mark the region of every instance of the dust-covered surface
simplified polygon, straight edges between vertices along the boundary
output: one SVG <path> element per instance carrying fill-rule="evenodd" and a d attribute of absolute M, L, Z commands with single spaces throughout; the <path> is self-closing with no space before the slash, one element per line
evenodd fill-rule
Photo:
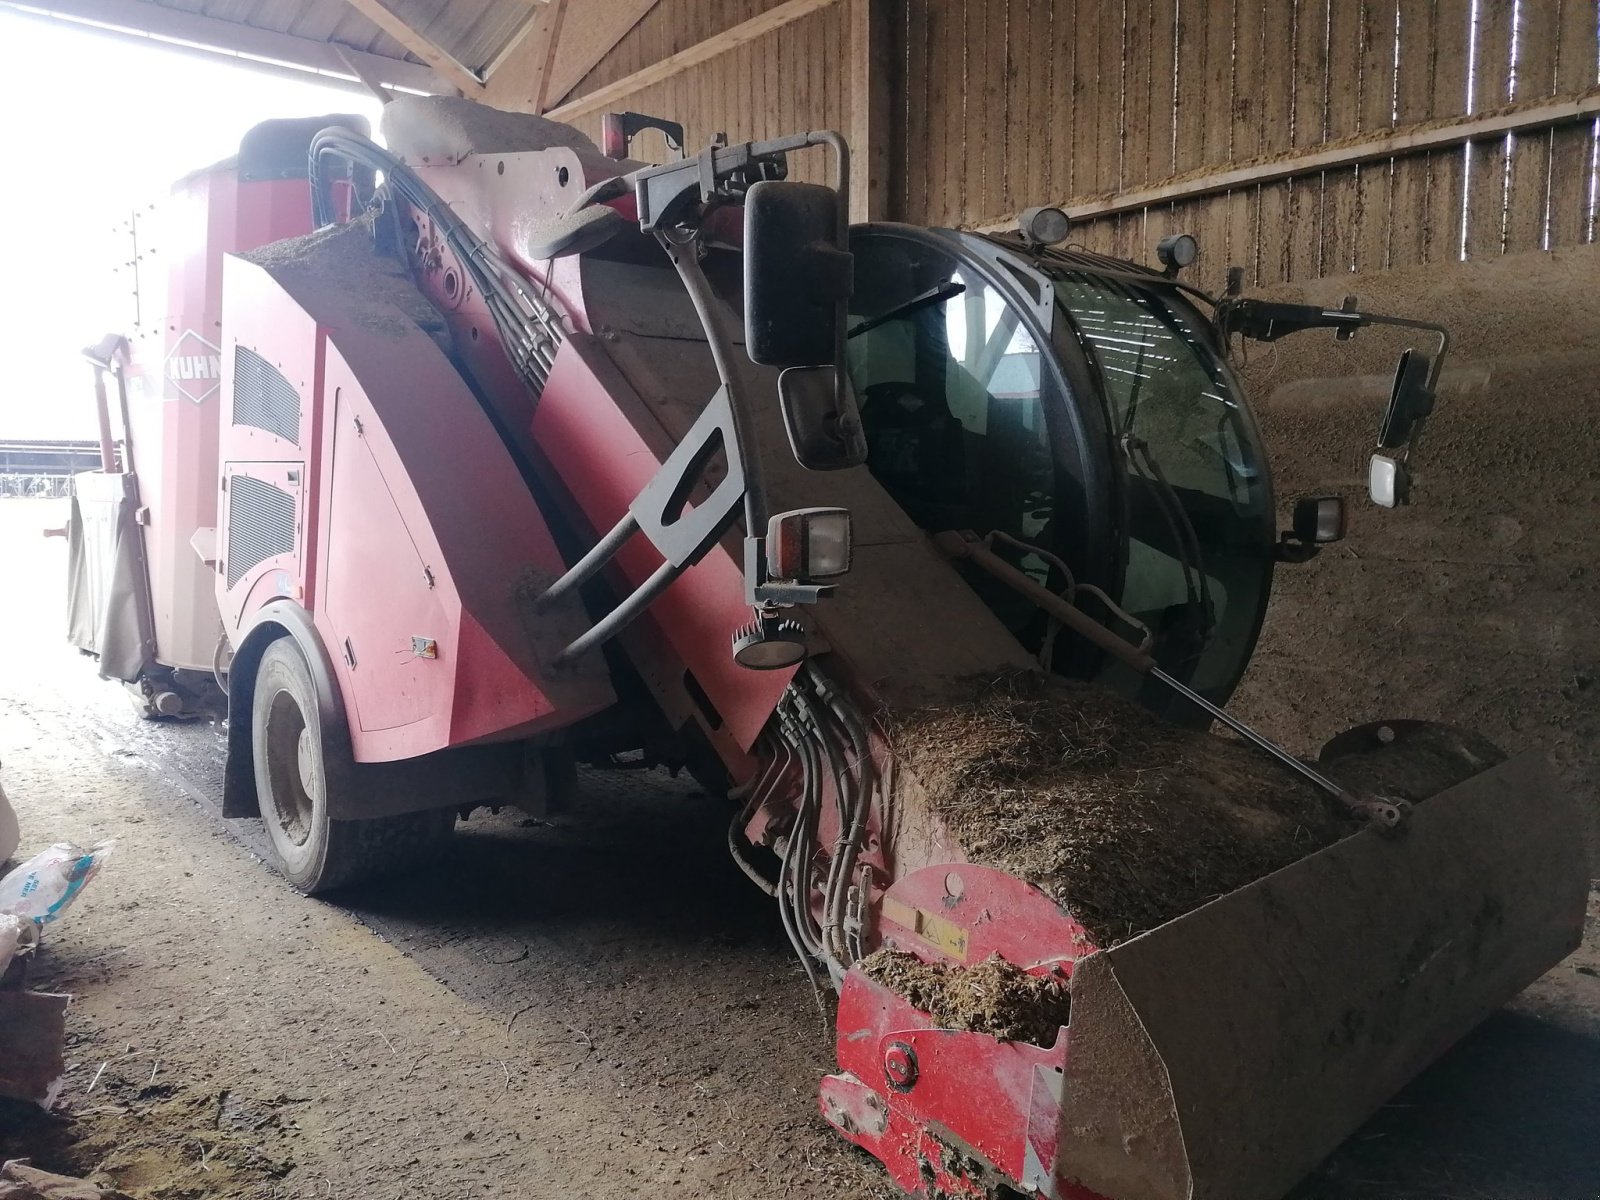
<path fill-rule="evenodd" d="M 1382 736 L 1362 739 L 1357 745 L 1333 744 L 1319 766 L 1332 778 L 1355 791 L 1416 802 L 1422 801 L 1507 760 L 1506 752 L 1474 731 L 1432 723 L 1398 721 L 1374 731 Z"/>
<path fill-rule="evenodd" d="M 1283 525 L 1296 495 L 1336 492 L 1347 496 L 1350 535 L 1305 565 L 1279 567 L 1263 638 L 1232 708 L 1303 753 L 1352 724 L 1380 717 L 1428 717 L 1476 730 L 1509 751 L 1540 747 L 1553 757 L 1562 781 L 1595 814 L 1600 771 L 1600 473 L 1600 316 L 1594 304 L 1600 246 L 1377 276 L 1346 276 L 1277 291 L 1277 298 L 1333 304 L 1353 292 L 1365 307 L 1442 321 L 1454 339 L 1437 408 L 1425 427 L 1415 456 L 1414 504 L 1398 511 L 1378 510 L 1365 498 L 1366 465 L 1401 348 L 1432 348 L 1432 337 L 1369 329 L 1344 344 L 1325 333 L 1297 335 L 1270 346 L 1251 345 L 1245 380 L 1268 442 Z M 1591 836 L 1590 849 L 1600 862 L 1600 837 Z"/>
<path fill-rule="evenodd" d="M 60 515 L 50 503 L 0 501 L 0 553 L 22 585 L 0 590 L 0 612 L 13 639 L 0 680 L 0 772 L 23 820 L 24 843 L 117 835 L 118 855 L 50 935 L 32 982 L 73 992 L 69 1080 L 58 1115 L 21 1120 L 0 1111 L 0 1156 L 35 1153 L 40 1168 L 166 1160 L 168 1170 L 117 1168 L 131 1186 L 262 1200 L 513 1197 L 543 1200 L 596 1197 L 887 1200 L 897 1195 L 878 1166 L 827 1128 L 816 1113 L 815 1082 L 833 1067 L 832 1044 L 767 901 L 725 860 L 726 809 L 656 774 L 624 776 L 583 812 L 524 827 L 517 815 L 472 819 L 428 873 L 327 903 L 296 898 L 246 849 L 257 828 L 215 816 L 218 738 L 206 725 L 137 722 L 121 693 L 59 639 L 64 544 L 37 536 Z M 1600 907 L 1584 947 L 1397 1097 L 1298 1193 L 1300 1200 L 1548 1200 L 1600 1195 Z"/>
<path fill-rule="evenodd" d="M 428 331 L 442 327 L 440 314 L 415 287 L 405 266 L 376 252 L 373 235 L 376 214 L 370 212 L 351 221 L 322 228 L 307 235 L 274 242 L 239 256 L 270 270 L 291 289 L 301 281 L 323 292 L 334 292 L 340 297 L 339 321 L 395 339 L 410 334 L 417 325 Z"/>
<path fill-rule="evenodd" d="M 259 1101 L 223 1091 L 209 1094 L 177 1084 L 148 1081 L 148 1075 L 160 1065 L 133 1053 L 105 1068 L 92 1094 L 99 1101 L 66 1108 L 58 1117 L 15 1102 L 0 1101 L 0 1149 L 28 1156 L 35 1166 L 86 1178 L 132 1200 L 206 1200 L 209 1196 L 268 1196 L 296 1167 L 285 1152 L 295 1138 L 295 1101 L 285 1094 Z"/>
<path fill-rule="evenodd" d="M 1135 936 L 1312 853 L 1359 827 L 1330 798 L 1250 746 L 1220 737 L 1174 727 L 1099 687 L 1034 675 L 972 680 L 969 702 L 894 713 L 889 718 L 891 740 L 897 755 L 972 861 L 1011 872 L 1043 888 L 1061 901 L 1102 947 Z"/>
<path fill-rule="evenodd" d="M 769 901 L 727 860 L 727 806 L 659 773 L 586 778 L 584 812 L 535 821 L 518 813 L 474 816 L 427 871 L 324 902 L 295 896 L 250 850 L 263 847 L 259 824 L 219 819 L 221 738 L 213 725 L 138 721 L 126 696 L 64 642 L 61 592 L 66 546 L 38 532 L 60 521 L 59 502 L 0 501 L 0 552 L 26 586 L 0 590 L 0 616 L 14 640 L 0 678 L 0 775 L 21 819 L 24 851 L 56 839 L 118 838 L 116 855 L 47 936 L 29 984 L 70 993 L 66 1087 L 55 1113 L 0 1109 L 0 1158 L 31 1155 L 39 1168 L 92 1177 L 144 1200 L 345 1200 L 636 1197 L 889 1200 L 897 1194 L 877 1165 L 830 1130 L 816 1110 L 816 1082 L 833 1067 L 832 1042 Z"/>
<path fill-rule="evenodd" d="M 871 979 L 903 997 L 930 1016 L 939 1027 L 988 1034 L 1002 1040 L 1028 1042 L 1047 1047 L 1055 1044 L 1060 1027 L 1069 1023 L 1070 997 L 1065 981 L 1031 974 L 995 955 L 971 966 L 941 963 L 924 963 L 912 954 L 884 948 L 860 960 L 857 966 Z"/>
<path fill-rule="evenodd" d="M 519 153 L 563 147 L 598 157 L 599 151 L 591 139 L 573 126 L 527 112 L 505 111 L 466 98 L 435 96 L 405 96 L 386 104 L 380 119 L 380 131 L 391 150 L 413 165 L 428 162 L 455 162 L 472 153 Z"/>

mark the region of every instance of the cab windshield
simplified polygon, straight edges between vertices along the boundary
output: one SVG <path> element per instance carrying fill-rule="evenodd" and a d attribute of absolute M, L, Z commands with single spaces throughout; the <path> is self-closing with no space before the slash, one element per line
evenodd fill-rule
<path fill-rule="evenodd" d="M 1082 532 L 1090 523 L 1080 440 L 1074 435 L 1068 399 L 1053 369 L 1048 341 L 1043 347 L 1018 310 L 976 269 L 936 241 L 856 232 L 851 243 L 859 258 L 847 350 L 848 368 L 859 399 L 869 451 L 868 468 L 913 521 L 930 532 L 967 530 L 1006 537 L 994 550 L 1039 582 L 1059 591 L 1067 583 L 1051 559 L 1065 560 L 1076 577 L 1099 573 L 1089 560 Z M 981 572 L 961 567 L 962 575 L 1022 643 L 1037 652 L 1047 634 L 1048 622 L 1034 603 Z"/>
<path fill-rule="evenodd" d="M 1080 345 L 1102 381 L 1108 422 L 1123 474 L 1123 518 L 1127 547 L 1120 605 L 1156 634 L 1156 656 L 1162 667 L 1217 703 L 1227 698 L 1251 652 L 1269 589 L 1275 541 L 1275 515 L 1260 436 L 1231 371 L 1215 352 L 1196 315 L 1167 289 L 1092 273 L 1053 269 L 1057 299 Z M 1106 669 L 1114 677 L 1127 670 L 1119 666 Z"/>
<path fill-rule="evenodd" d="M 851 233 L 857 265 L 846 360 L 860 404 L 871 472 L 913 520 L 928 531 L 963 530 L 994 536 L 992 550 L 1054 593 L 1094 584 L 1153 635 L 1152 654 L 1165 670 L 1218 704 L 1226 700 L 1249 658 L 1266 600 L 1274 558 L 1275 522 L 1261 441 L 1232 374 L 1214 351 L 1203 319 L 1160 280 L 1127 282 L 1044 255 L 1028 260 L 1036 305 L 1024 311 L 1017 287 L 958 238 L 859 227 Z M 1179 721 L 1195 719 L 1198 709 L 1105 657 L 1082 639 L 1061 636 L 1041 608 L 1003 583 L 964 563 L 957 569 L 1023 645 L 1061 674 L 1097 678 Z M 1089 591 L 1075 602 L 1108 625 L 1119 622 Z"/>

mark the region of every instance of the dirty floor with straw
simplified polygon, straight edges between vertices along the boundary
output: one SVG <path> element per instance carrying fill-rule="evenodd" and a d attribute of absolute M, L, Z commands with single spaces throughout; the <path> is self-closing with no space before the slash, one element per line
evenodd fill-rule
<path fill-rule="evenodd" d="M 0 1157 L 30 1156 L 37 1166 L 90 1175 L 141 1200 L 211 1197 L 514 1198 L 882 1198 L 895 1194 L 872 1162 L 834 1136 L 815 1113 L 815 1082 L 833 1060 L 815 1005 L 766 900 L 724 858 L 725 811 L 686 781 L 656 775 L 589 778 L 590 810 L 547 824 L 509 813 L 468 821 L 436 864 L 409 879 L 324 903 L 298 898 L 262 863 L 259 825 L 219 819 L 221 740 L 211 725 L 140 723 L 121 693 L 60 641 L 56 590 L 65 548 L 37 534 L 61 515 L 44 502 L 0 501 L 0 552 L 14 582 L 0 593 L 9 651 L 0 673 L 0 774 L 22 820 L 24 845 L 116 837 L 116 855 L 49 935 L 31 983 L 71 992 L 67 1085 L 54 1114 L 0 1106 Z M 1600 1191 L 1600 909 L 1585 948 L 1447 1055 L 1383 1110 L 1298 1191 L 1296 1200 L 1581 1200 Z"/>

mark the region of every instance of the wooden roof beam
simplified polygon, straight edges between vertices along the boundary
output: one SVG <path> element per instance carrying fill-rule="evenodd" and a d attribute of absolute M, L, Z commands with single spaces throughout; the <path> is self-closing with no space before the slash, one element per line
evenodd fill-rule
<path fill-rule="evenodd" d="M 491 76 L 497 67 L 519 49 L 525 40 L 533 57 L 526 80 L 519 88 L 518 102 L 526 102 L 529 111 L 542 114 L 550 105 L 553 70 L 567 15 L 569 0 L 545 0 L 485 72 Z M 502 104 L 507 97 L 500 97 Z"/>
<path fill-rule="evenodd" d="M 547 114 L 553 119 L 562 120 L 597 110 L 742 45 L 756 40 L 784 26 L 829 6 L 838 0 L 789 0 L 779 5 L 637 72 L 559 106 Z"/>
<path fill-rule="evenodd" d="M 541 32 L 545 38 L 546 46 L 535 81 L 533 92 L 533 112 L 541 114 L 549 108 L 553 69 L 569 0 L 547 0 Z"/>
<path fill-rule="evenodd" d="M 263 70 L 284 72 L 303 78 L 315 78 L 310 72 L 320 72 L 331 85 L 348 82 L 356 63 L 372 78 L 389 87 L 432 95 L 452 89 L 429 67 L 315 40 L 179 10 L 143 0 L 0 0 L 20 13 L 81 26 L 88 31 L 195 51 Z M 341 53 L 349 56 L 352 65 L 347 65 Z"/>
<path fill-rule="evenodd" d="M 588 0 L 564 22 L 561 51 L 549 68 L 546 92 L 551 102 L 565 98 L 595 66 L 599 64 L 656 6 L 659 0 Z"/>
<path fill-rule="evenodd" d="M 341 59 L 362 84 L 370 92 L 383 104 L 389 104 L 394 98 L 393 94 L 359 62 L 352 58 L 347 48 L 333 42 L 334 48 Z"/>
<path fill-rule="evenodd" d="M 473 70 L 460 62 L 445 49 L 424 35 L 419 29 L 379 0 L 345 0 L 349 5 L 394 39 L 469 97 L 480 98 L 484 87 L 483 79 Z"/>
<path fill-rule="evenodd" d="M 549 54 L 551 45 L 543 36 L 550 23 L 552 3 L 546 0 L 542 12 L 535 12 L 483 72 L 489 82 L 489 102 L 506 108 L 530 108 L 543 92 L 539 112 L 562 100 L 657 4 L 660 0 L 586 0 L 566 7 L 558 30 L 559 48 L 552 58 Z"/>

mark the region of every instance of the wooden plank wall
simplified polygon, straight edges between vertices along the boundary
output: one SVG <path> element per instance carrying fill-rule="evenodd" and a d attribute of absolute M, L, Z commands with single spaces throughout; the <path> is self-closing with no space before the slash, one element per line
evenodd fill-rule
<path fill-rule="evenodd" d="M 726 133 L 732 142 L 773 137 L 807 128 L 848 128 L 848 76 L 841 50 L 846 41 L 846 4 L 834 3 L 747 44 L 726 52 L 607 107 L 641 112 L 682 122 L 690 152 L 706 145 L 716 133 Z M 568 98 L 574 99 L 613 83 L 776 6 L 782 0 L 663 0 L 588 74 Z M 824 151 L 794 156 L 791 178 L 826 179 L 828 164 Z M 641 136 L 636 153 L 648 160 L 665 161 L 665 145 L 653 131 Z M 599 113 L 579 115 L 572 123 L 599 138 Z"/>
<path fill-rule="evenodd" d="M 907 66 L 892 203 L 897 216 L 914 223 L 991 225 L 1034 203 L 1086 204 L 1121 193 L 1536 101 L 1585 94 L 1598 84 L 1596 0 L 905 0 L 897 34 Z M 1228 264 L 1239 264 L 1252 285 L 1570 245 L 1595 240 L 1596 122 L 1585 119 L 1559 128 L 1308 174 L 1094 219 L 1082 224 L 1072 239 L 1094 250 L 1145 259 L 1166 232 L 1193 232 L 1203 251 L 1194 277 L 1220 287 Z"/>
<path fill-rule="evenodd" d="M 891 39 L 882 69 L 892 74 L 890 207 L 893 218 L 923 224 L 989 226 L 1036 202 L 1083 204 L 1152 186 L 1551 98 L 1580 96 L 1600 86 L 1600 3 L 1595 0 L 891 0 Z M 1300 175 L 1084 221 L 1072 239 L 1095 250 L 1146 260 L 1166 232 L 1193 232 L 1202 244 L 1196 282 L 1219 288 L 1227 265 L 1239 264 L 1250 286 L 1571 245 L 1596 240 L 1597 121 L 1583 119 L 1550 129 Z M 720 131 L 737 140 L 818 127 L 848 128 L 846 0 L 844 0 L 615 104 L 684 121 L 692 147 Z M 573 98 L 613 82 L 774 6 L 778 0 L 664 0 L 574 89 Z M 795 165 L 798 178 L 819 175 L 822 159 Z"/>

